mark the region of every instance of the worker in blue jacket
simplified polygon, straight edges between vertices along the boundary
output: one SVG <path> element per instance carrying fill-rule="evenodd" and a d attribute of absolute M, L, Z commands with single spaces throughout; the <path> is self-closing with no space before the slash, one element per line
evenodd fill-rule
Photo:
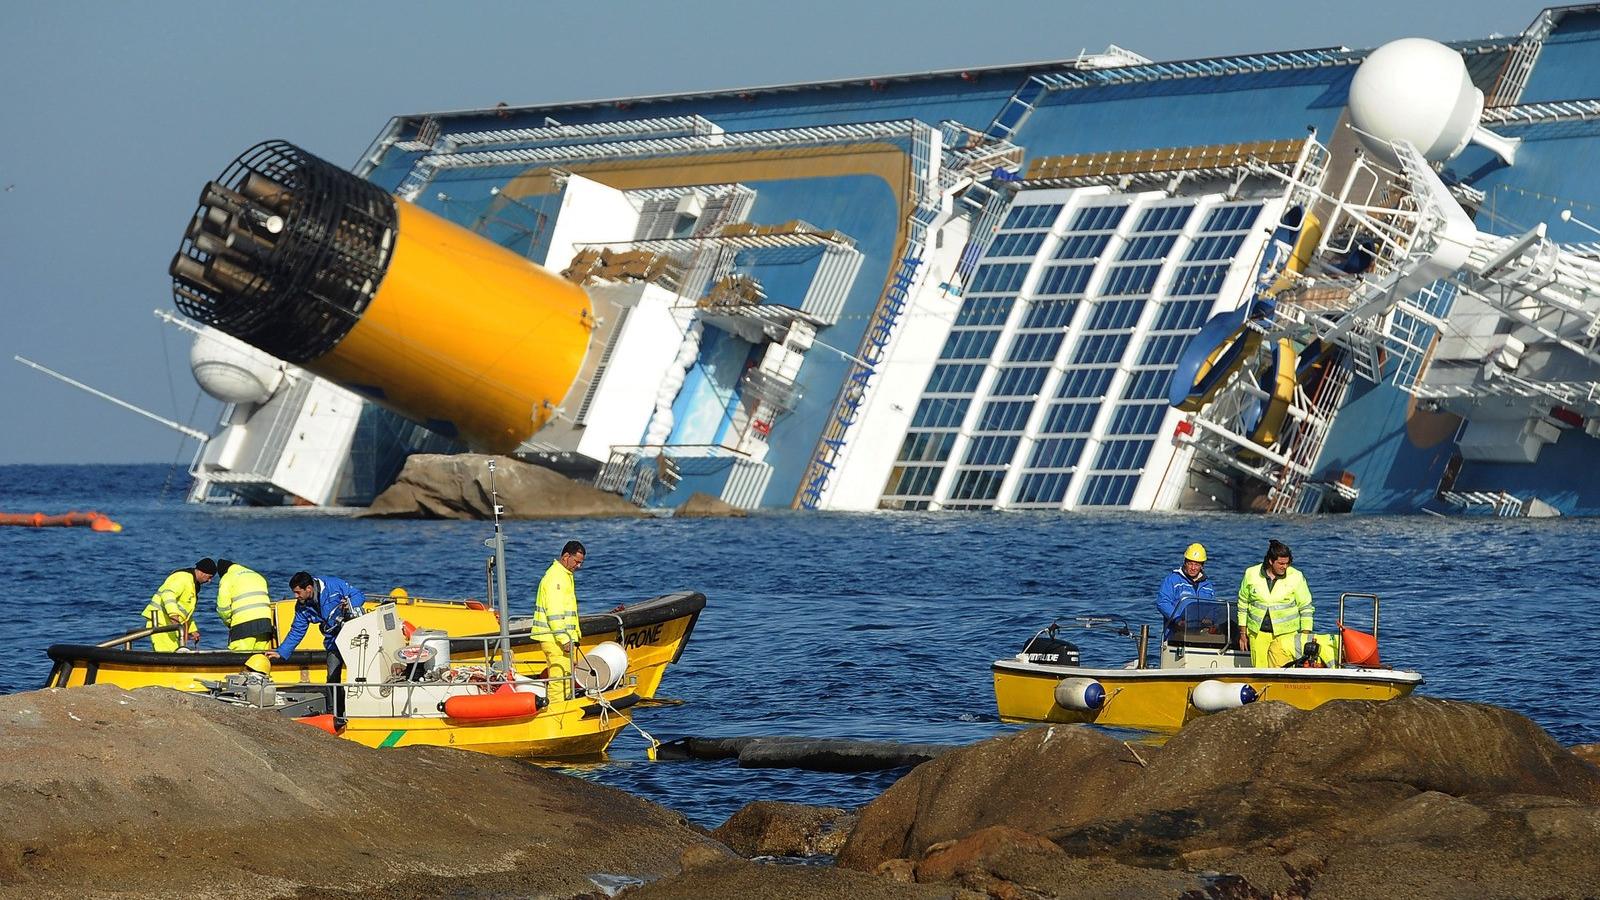
<path fill-rule="evenodd" d="M 1183 564 L 1166 576 L 1158 592 L 1157 603 L 1162 614 L 1166 629 L 1166 636 L 1169 641 L 1182 630 L 1185 608 L 1196 602 L 1214 604 L 1216 600 L 1214 587 L 1204 573 L 1206 550 L 1201 543 L 1191 543 L 1185 551 Z M 1225 624 L 1225 615 L 1217 619 Z"/>
<path fill-rule="evenodd" d="M 337 682 L 343 670 L 343 662 L 334 640 L 345 622 L 361 613 L 366 600 L 363 592 L 339 578 L 328 576 L 313 576 L 301 570 L 291 577 L 290 586 L 296 597 L 296 612 L 291 628 L 276 650 L 268 652 L 269 658 L 288 659 L 301 641 L 311 623 L 317 623 L 321 627 L 327 658 L 327 682 Z"/>

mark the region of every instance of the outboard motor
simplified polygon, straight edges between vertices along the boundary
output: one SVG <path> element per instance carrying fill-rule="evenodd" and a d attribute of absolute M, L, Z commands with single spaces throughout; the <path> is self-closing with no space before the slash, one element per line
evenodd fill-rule
<path fill-rule="evenodd" d="M 1075 644 L 1056 638 L 1057 626 L 1052 624 L 1049 628 L 1033 636 L 1026 644 L 1017 658 L 1025 662 L 1076 667 L 1080 664 L 1079 649 Z"/>

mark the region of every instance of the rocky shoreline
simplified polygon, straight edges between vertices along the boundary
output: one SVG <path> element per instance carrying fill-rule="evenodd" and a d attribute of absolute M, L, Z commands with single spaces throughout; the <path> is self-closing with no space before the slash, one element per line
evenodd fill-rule
<path fill-rule="evenodd" d="M 1521 715 L 1491 706 L 1415 697 L 1379 704 L 1336 702 L 1308 712 L 1268 701 L 1198 720 L 1160 747 L 1127 743 L 1084 726 L 1039 727 L 951 750 L 918 766 L 858 812 L 767 802 L 751 803 L 710 834 L 670 810 L 610 788 L 522 763 L 444 749 L 370 750 L 287 720 L 167 690 L 95 687 L 0 696 L 0 896 L 571 897 L 687 898 L 884 897 L 1600 897 L 1600 775 L 1594 746 L 1566 749 Z M 836 856 L 836 865 L 775 865 L 746 857 Z"/>

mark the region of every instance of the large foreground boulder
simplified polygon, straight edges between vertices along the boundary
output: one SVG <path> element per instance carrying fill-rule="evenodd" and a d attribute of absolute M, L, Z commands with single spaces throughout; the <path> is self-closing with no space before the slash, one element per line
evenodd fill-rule
<path fill-rule="evenodd" d="M 710 862 L 734 856 L 677 814 L 619 791 L 523 763 L 449 749 L 372 750 L 267 712 L 230 707 L 206 698 L 158 688 L 129 691 L 107 685 L 0 696 L 0 895 L 32 897 L 118 891 L 139 894 L 267 897 L 326 890 L 410 896 L 475 896 L 477 878 L 506 895 L 567 897 L 594 893 L 599 885 L 646 881 L 679 872 L 686 853 Z"/>
<path fill-rule="evenodd" d="M 1598 896 L 1600 887 L 1600 770 L 1559 745 L 1526 718 L 1496 707 L 1415 697 L 1383 703 L 1335 702 L 1307 712 L 1267 701 L 1193 722 L 1161 748 L 1128 745 L 1080 727 L 1040 728 L 953 751 L 915 769 L 862 811 L 860 823 L 838 856 L 841 866 L 908 875 L 919 882 L 955 882 L 992 893 L 1025 889 L 1067 896 L 1083 895 L 1085 884 L 1063 881 L 1074 866 L 1089 862 L 1144 873 L 1184 873 L 1229 896 Z M 1144 885 L 1158 894 L 1189 890 L 1170 882 Z M 1063 851 L 1055 857 L 1040 839 Z"/>
<path fill-rule="evenodd" d="M 496 462 L 495 483 L 504 517 L 528 519 L 582 517 L 639 517 L 647 514 L 621 497 L 567 478 L 549 469 L 500 456 L 417 454 L 408 458 L 397 481 L 377 497 L 362 515 L 374 517 L 447 519 L 491 519 L 493 512 L 487 463 L 491 457 Z"/>

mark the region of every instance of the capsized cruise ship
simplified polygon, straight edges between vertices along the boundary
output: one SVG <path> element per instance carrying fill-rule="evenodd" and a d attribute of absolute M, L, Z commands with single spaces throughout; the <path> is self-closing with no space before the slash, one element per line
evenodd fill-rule
<path fill-rule="evenodd" d="M 194 463 L 194 501 L 361 503 L 386 486 L 409 451 L 462 449 L 517 454 L 652 507 L 673 507 L 698 490 L 748 509 L 1228 509 L 1279 513 L 1428 511 L 1529 515 L 1600 513 L 1600 243 L 1600 5 L 1546 9 L 1520 34 L 1444 44 L 1410 37 L 1370 51 L 1333 47 L 1161 62 L 1118 48 L 1057 62 L 671 95 L 418 114 L 393 119 L 350 172 L 282 140 L 253 147 L 207 185 L 172 268 L 177 309 L 199 323 L 193 361 L 201 386 L 230 405 Z"/>

